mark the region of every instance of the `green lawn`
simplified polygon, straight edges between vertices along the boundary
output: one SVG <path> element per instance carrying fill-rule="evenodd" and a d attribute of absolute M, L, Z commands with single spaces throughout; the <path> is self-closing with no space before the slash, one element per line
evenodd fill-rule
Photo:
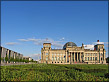
<path fill-rule="evenodd" d="M 78 65 L 80 64 L 70 65 L 65 65 L 49 64 L 32 64 L 30 65 L 21 65 L 5 66 L 1 66 L 1 81 L 105 81 L 109 80 L 108 78 L 104 77 L 104 74 L 108 73 L 108 65 L 92 65 L 84 64 Z"/>

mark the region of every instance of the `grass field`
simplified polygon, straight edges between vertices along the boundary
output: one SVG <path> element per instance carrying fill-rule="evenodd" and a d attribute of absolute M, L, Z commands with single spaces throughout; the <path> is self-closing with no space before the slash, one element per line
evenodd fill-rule
<path fill-rule="evenodd" d="M 109 79 L 104 76 L 107 72 L 108 74 L 108 65 L 90 65 L 86 64 L 82 65 L 84 64 L 78 65 L 80 64 L 70 65 L 64 65 L 48 64 L 32 64 L 28 65 L 19 65 L 5 66 L 1 66 L 1 81 L 109 81 Z"/>

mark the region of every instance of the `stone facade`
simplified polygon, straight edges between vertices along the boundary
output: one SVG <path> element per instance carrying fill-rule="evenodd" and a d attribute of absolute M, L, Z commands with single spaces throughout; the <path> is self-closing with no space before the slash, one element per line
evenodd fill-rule
<path fill-rule="evenodd" d="M 8 63 L 9 61 L 10 63 L 10 58 L 15 58 L 13 59 L 18 58 L 22 58 L 23 60 L 23 54 L 18 53 L 16 52 L 3 47 L 0 47 L 0 52 L 1 50 L 0 54 L 1 52 L 1 58 L 3 58 L 3 62 L 5 62 L 5 57 L 7 56 L 9 59 Z"/>
<path fill-rule="evenodd" d="M 104 44 L 98 44 L 94 46 L 94 50 L 86 49 L 85 50 L 84 45 L 83 43 L 81 47 L 77 47 L 75 43 L 71 42 L 69 42 L 65 44 L 63 48 L 64 49 L 52 49 L 51 47 L 51 43 L 45 43 L 43 44 L 43 48 L 41 50 L 41 63 L 56 64 L 72 64 L 79 63 L 83 64 L 81 63 L 92 64 L 104 64 L 106 63 L 105 56 L 106 52 L 104 48 Z"/>

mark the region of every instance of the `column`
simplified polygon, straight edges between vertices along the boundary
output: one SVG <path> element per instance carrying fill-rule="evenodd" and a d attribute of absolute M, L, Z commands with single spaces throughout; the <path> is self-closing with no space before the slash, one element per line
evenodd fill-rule
<path fill-rule="evenodd" d="M 42 62 L 43 60 L 43 54 L 41 49 L 41 63 L 44 63 Z"/>
<path fill-rule="evenodd" d="M 81 61 L 81 51 L 80 53 L 80 63 Z"/>
<path fill-rule="evenodd" d="M 51 61 L 51 54 L 49 50 L 48 54 L 49 53 L 48 60 L 49 64 Z"/>
<path fill-rule="evenodd" d="M 94 57 L 97 57 L 97 61 L 96 59 L 97 63 L 99 61 L 100 64 L 100 53 L 93 53 L 98 55 Z"/>
<path fill-rule="evenodd" d="M 9 63 L 9 50 L 7 48 L 7 55 L 8 59 L 7 63 Z"/>
<path fill-rule="evenodd" d="M 103 55 L 103 59 L 105 62 L 105 52 Z"/>
<path fill-rule="evenodd" d="M 71 53 L 71 64 L 72 62 L 72 51 Z"/>
<path fill-rule="evenodd" d="M 85 61 L 85 55 L 84 54 L 86 53 L 82 53 L 83 61 Z"/>
<path fill-rule="evenodd" d="M 69 64 L 71 62 L 70 57 L 69 58 Z M 69 57 L 70 55 L 71 57 L 71 53 L 69 51 Z"/>
<path fill-rule="evenodd" d="M 74 63 L 75 61 L 75 51 L 74 53 Z"/>
<path fill-rule="evenodd" d="M 77 53 L 77 63 L 78 61 L 78 51 Z"/>
<path fill-rule="evenodd" d="M 43 63 L 45 63 L 46 59 L 45 53 L 44 51 L 43 60 L 44 60 Z"/>
<path fill-rule="evenodd" d="M 56 53 L 56 64 L 58 60 L 57 52 Z"/>
<path fill-rule="evenodd" d="M 67 62 L 67 50 L 66 52 L 66 64 Z"/>

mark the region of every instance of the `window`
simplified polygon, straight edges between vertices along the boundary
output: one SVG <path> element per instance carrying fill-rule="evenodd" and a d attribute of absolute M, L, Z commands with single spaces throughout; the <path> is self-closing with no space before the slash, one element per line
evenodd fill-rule
<path fill-rule="evenodd" d="M 90 57 L 90 60 L 92 60 L 92 57 Z"/>
<path fill-rule="evenodd" d="M 58 60 L 59 62 L 59 58 L 58 56 Z"/>
<path fill-rule="evenodd" d="M 54 57 L 52 57 L 52 62 L 54 59 Z"/>
<path fill-rule="evenodd" d="M 48 47 L 48 45 L 45 46 Z"/>
<path fill-rule="evenodd" d="M 88 60 L 89 62 L 89 58 L 88 56 Z"/>
<path fill-rule="evenodd" d="M 48 57 L 46 57 L 46 60 L 48 60 Z"/>
<path fill-rule="evenodd" d="M 100 48 L 103 48 L 103 46 L 100 46 Z"/>
<path fill-rule="evenodd" d="M 48 55 L 48 53 L 45 54 Z"/>
<path fill-rule="evenodd" d="M 97 56 L 97 54 L 94 55 Z"/>
<path fill-rule="evenodd" d="M 97 57 L 95 57 L 95 60 L 97 60 Z"/>
<path fill-rule="evenodd" d="M 102 56 L 101 59 L 102 61 Z"/>
<path fill-rule="evenodd" d="M 85 60 L 87 60 L 87 57 L 85 57 Z"/>
<path fill-rule="evenodd" d="M 94 61 L 94 56 L 93 59 Z"/>
<path fill-rule="evenodd" d="M 55 56 L 55 60 L 56 62 L 56 58 Z"/>
<path fill-rule="evenodd" d="M 102 53 L 99 55 L 102 56 Z"/>
<path fill-rule="evenodd" d="M 88 56 L 87 59 L 88 61 Z"/>
<path fill-rule="evenodd" d="M 64 57 L 61 57 L 61 62 L 63 58 Z"/>
<path fill-rule="evenodd" d="M 84 55 L 87 56 L 87 54 Z"/>

